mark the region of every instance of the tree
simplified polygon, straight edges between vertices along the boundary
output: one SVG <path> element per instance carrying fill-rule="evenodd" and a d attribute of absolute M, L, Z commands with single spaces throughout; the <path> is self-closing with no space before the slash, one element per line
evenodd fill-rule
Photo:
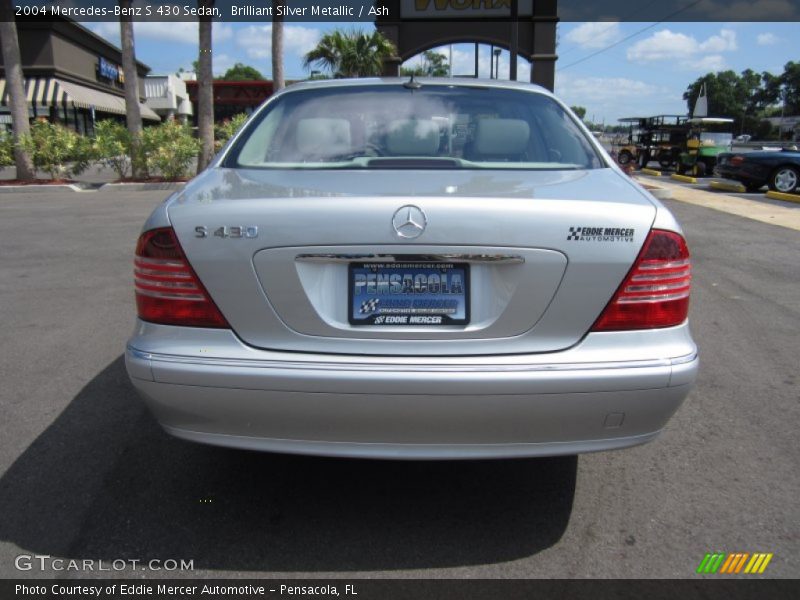
<path fill-rule="evenodd" d="M 138 75 L 135 55 L 133 21 L 130 10 L 131 0 L 119 0 L 122 9 L 120 19 L 120 32 L 122 51 L 122 65 L 125 76 L 124 88 L 126 108 L 126 121 L 131 139 L 131 153 L 132 175 L 135 179 L 145 176 L 145 169 L 143 163 L 144 158 L 141 151 L 142 119 L 140 109 Z"/>
<path fill-rule="evenodd" d="M 759 106 L 761 110 L 767 111 L 771 107 L 779 102 L 781 98 L 781 94 L 782 76 L 777 76 L 764 71 L 761 75 L 762 83 L 759 92 Z"/>
<path fill-rule="evenodd" d="M 199 40 L 198 103 L 198 134 L 201 144 L 201 148 L 197 163 L 197 173 L 203 171 L 213 158 L 214 150 L 213 80 L 212 67 L 212 17 L 205 14 L 199 17 Z M 201 0 L 201 5 L 210 9 L 213 5 L 214 0 Z M 210 14 L 211 10 L 203 12 Z"/>
<path fill-rule="evenodd" d="M 422 63 L 413 68 L 401 68 L 400 73 L 403 76 L 408 76 L 445 77 L 450 73 L 448 60 L 444 55 L 434 51 L 428 50 L 423 53 Z"/>
<path fill-rule="evenodd" d="M 746 68 L 739 76 L 731 70 L 707 74 L 690 84 L 683 96 L 691 113 L 704 84 L 706 86 L 709 108 L 709 116 L 730 117 L 734 119 L 733 129 L 737 132 L 751 131 L 760 132 L 760 120 L 776 111 L 775 105 L 780 101 L 781 92 L 786 86 L 785 81 L 793 63 L 786 64 L 783 75 L 779 76 L 766 72 L 760 74 Z M 800 73 L 798 73 L 798 84 L 800 84 Z"/>
<path fill-rule="evenodd" d="M 800 114 L 800 62 L 796 62 L 790 61 L 785 65 L 783 74 L 779 80 L 785 94 L 785 114 L 790 115 L 796 115 Z"/>
<path fill-rule="evenodd" d="M 382 72 L 384 59 L 394 56 L 395 50 L 394 45 L 377 30 L 369 34 L 355 29 L 344 31 L 338 29 L 324 35 L 320 40 L 316 47 L 307 53 L 304 58 L 304 68 L 309 69 L 314 65 L 331 72 L 335 78 L 352 77 L 379 76 Z"/>
<path fill-rule="evenodd" d="M 576 115 L 579 119 L 583 120 L 585 117 L 587 110 L 585 107 L 581 106 L 571 106 L 570 108 Z"/>
<path fill-rule="evenodd" d="M 745 69 L 741 74 L 737 83 L 736 90 L 736 96 L 744 102 L 743 107 L 743 111 L 745 115 L 755 114 L 759 108 L 761 87 L 762 80 L 761 75 L 750 69 Z"/>
<path fill-rule="evenodd" d="M 687 102 L 689 113 L 693 110 L 704 84 L 708 101 L 708 115 L 716 117 L 729 117 L 740 118 L 744 112 L 745 99 L 742 95 L 742 89 L 739 76 L 731 70 L 714 73 L 709 73 L 698 79 L 688 87 L 683 96 Z"/>
<path fill-rule="evenodd" d="M 31 157 L 21 145 L 22 140 L 28 136 L 30 131 L 27 101 L 24 87 L 22 67 L 16 25 L 13 16 L 11 0 L 2 0 L 0 7 L 3 17 L 0 21 L 0 41 L 7 85 L 12 123 L 12 132 L 17 179 L 24 180 L 35 180 L 35 171 Z"/>
<path fill-rule="evenodd" d="M 258 70 L 251 66 L 236 62 L 234 66 L 228 69 L 220 79 L 226 81 L 244 81 L 261 80 L 266 79 Z"/>
<path fill-rule="evenodd" d="M 273 0 L 272 4 L 273 8 L 272 36 L 271 43 L 272 67 L 273 93 L 285 88 L 284 69 L 283 44 L 284 25 L 283 21 L 284 19 L 278 8 L 284 6 L 283 0 Z"/>
<path fill-rule="evenodd" d="M 760 87 L 760 77 L 751 71 L 745 71 L 741 76 L 731 70 L 714 73 L 709 73 L 698 79 L 688 87 L 683 96 L 687 103 L 688 111 L 692 113 L 704 84 L 708 101 L 708 116 L 734 118 L 733 131 L 742 132 L 746 127 L 751 130 L 754 126 L 754 117 L 749 119 L 747 117 L 754 114 L 758 101 L 758 91 Z"/>

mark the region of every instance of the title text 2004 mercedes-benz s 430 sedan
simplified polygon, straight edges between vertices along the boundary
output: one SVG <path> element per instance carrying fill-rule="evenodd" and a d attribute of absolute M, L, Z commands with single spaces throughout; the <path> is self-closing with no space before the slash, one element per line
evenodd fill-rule
<path fill-rule="evenodd" d="M 136 249 L 134 277 L 139 319 L 126 351 L 127 372 L 161 424 L 171 434 L 193 441 L 258 450 L 327 455 L 411 458 L 462 458 L 552 455 L 621 448 L 653 440 L 685 398 L 695 377 L 698 356 L 687 325 L 690 282 L 689 252 L 676 220 L 661 204 L 619 171 L 581 123 L 552 94 L 531 85 L 475 81 L 390 79 L 322 82 L 291 86 L 262 106 L 207 170 L 155 210 L 146 223 Z"/>

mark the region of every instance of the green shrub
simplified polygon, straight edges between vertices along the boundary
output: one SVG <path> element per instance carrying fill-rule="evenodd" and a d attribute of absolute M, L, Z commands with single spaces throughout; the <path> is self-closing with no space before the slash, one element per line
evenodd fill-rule
<path fill-rule="evenodd" d="M 240 113 L 216 125 L 215 126 L 215 152 L 218 152 L 241 127 L 250 116 L 245 113 Z"/>
<path fill-rule="evenodd" d="M 11 166 L 15 164 L 13 138 L 10 133 L 0 132 L 0 167 Z"/>
<path fill-rule="evenodd" d="M 142 150 L 144 154 L 149 176 L 159 175 L 168 180 L 180 179 L 187 176 L 190 165 L 200 151 L 200 141 L 193 137 L 190 128 L 175 121 L 167 121 L 159 125 L 151 127 L 145 129 L 142 136 Z"/>
<path fill-rule="evenodd" d="M 127 128 L 124 124 L 111 120 L 105 120 L 95 123 L 95 135 L 93 145 L 92 159 L 106 167 L 115 171 L 120 179 L 128 177 L 131 170 L 131 136 Z"/>
<path fill-rule="evenodd" d="M 92 140 L 78 134 L 72 130 L 60 125 L 44 121 L 38 121 L 31 124 L 30 134 L 22 138 L 21 145 L 29 153 L 36 168 L 46 172 L 51 179 L 58 179 L 67 178 L 80 174 L 89 166 L 93 154 Z"/>

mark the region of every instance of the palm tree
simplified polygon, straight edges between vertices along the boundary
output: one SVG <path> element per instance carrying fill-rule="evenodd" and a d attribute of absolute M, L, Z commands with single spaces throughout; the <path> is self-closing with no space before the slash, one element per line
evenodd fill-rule
<path fill-rule="evenodd" d="M 199 61 L 198 84 L 198 132 L 201 143 L 201 150 L 198 159 L 197 170 L 198 174 L 205 169 L 212 159 L 214 154 L 214 133 L 212 53 L 212 18 L 208 16 L 199 16 Z M 203 6 L 210 9 L 213 5 L 213 0 L 202 0 Z"/>
<path fill-rule="evenodd" d="M 354 29 L 347 31 L 337 30 L 323 36 L 316 47 L 307 53 L 304 58 L 304 68 L 309 69 L 314 65 L 330 71 L 335 78 L 379 76 L 382 72 L 384 60 L 395 55 L 395 46 L 377 30 L 369 34 L 361 30 Z"/>
<path fill-rule="evenodd" d="M 2 53 L 12 121 L 12 133 L 14 141 L 14 152 L 16 167 L 16 178 L 22 180 L 35 180 L 35 171 L 30 155 L 21 147 L 20 140 L 30 132 L 27 101 L 24 86 L 16 24 L 14 20 L 11 0 L 3 0 L 1 5 L 4 18 L 0 23 L 0 43 L 2 43 Z"/>
<path fill-rule="evenodd" d="M 273 0 L 272 4 L 273 8 L 272 37 L 272 69 L 273 93 L 285 88 L 283 49 L 283 23 L 284 19 L 282 15 L 278 15 L 277 7 L 285 5 L 283 0 Z"/>
<path fill-rule="evenodd" d="M 131 161 L 132 177 L 141 179 L 145 174 L 144 157 L 141 152 L 142 121 L 139 102 L 139 94 L 138 75 L 135 56 L 133 22 L 130 10 L 123 10 L 120 19 L 120 32 L 122 51 L 122 65 L 125 76 L 124 88 L 126 105 L 126 120 L 131 139 Z M 124 9 L 130 9 L 131 0 L 120 0 L 120 6 Z"/>

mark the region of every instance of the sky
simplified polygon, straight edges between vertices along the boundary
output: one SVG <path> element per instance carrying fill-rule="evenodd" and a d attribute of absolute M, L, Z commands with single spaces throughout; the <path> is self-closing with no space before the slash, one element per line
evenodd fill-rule
<path fill-rule="evenodd" d="M 740 72 L 746 68 L 780 74 L 786 62 L 800 59 L 800 37 L 797 23 L 597 23 L 559 23 L 555 92 L 568 104 L 587 108 L 586 118 L 594 122 L 610 124 L 622 117 L 662 114 L 684 114 L 688 111 L 682 94 L 690 83 L 707 72 L 730 69 Z M 192 61 L 197 59 L 197 22 L 136 22 L 135 29 L 137 58 L 152 68 L 152 74 L 174 73 L 180 68 L 191 70 Z M 238 23 L 215 23 L 213 35 L 213 71 L 220 76 L 237 61 L 256 67 L 268 79 L 271 73 L 270 42 L 272 24 L 263 22 Z M 370 24 L 324 23 L 286 23 L 285 28 L 285 70 L 287 79 L 305 79 L 310 73 L 302 67 L 302 56 L 315 45 L 322 34 L 338 27 L 369 28 Z M 453 75 L 471 75 L 474 70 L 474 45 L 453 45 Z M 94 22 L 83 25 L 119 46 L 119 24 L 115 22 Z M 480 77 L 489 77 L 489 47 L 481 47 Z M 505 51 L 500 58 L 500 78 L 508 78 L 509 64 L 508 55 Z M 519 79 L 529 79 L 530 67 L 523 58 L 519 64 Z M 450 47 L 436 49 L 449 56 Z"/>

